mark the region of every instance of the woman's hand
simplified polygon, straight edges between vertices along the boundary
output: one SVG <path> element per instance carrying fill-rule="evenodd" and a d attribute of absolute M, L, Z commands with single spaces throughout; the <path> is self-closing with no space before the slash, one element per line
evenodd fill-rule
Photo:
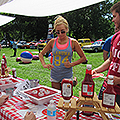
<path fill-rule="evenodd" d="M 68 61 L 64 62 L 64 66 L 67 68 L 73 67 L 71 65 L 71 64 L 68 59 L 66 60 Z"/>
<path fill-rule="evenodd" d="M 4 96 L 0 97 L 0 107 L 2 105 L 8 100 L 9 96 L 10 95 L 2 95 Z"/>
<path fill-rule="evenodd" d="M 96 69 L 95 69 L 93 70 L 92 71 L 92 75 L 95 74 L 99 73 L 96 71 Z"/>
<path fill-rule="evenodd" d="M 24 118 L 24 120 L 36 120 L 36 118 L 35 114 L 31 111 L 32 112 L 27 112 Z"/>
<path fill-rule="evenodd" d="M 46 66 L 46 64 L 42 66 L 45 68 L 52 69 L 54 66 L 51 64 L 47 64 Z"/>

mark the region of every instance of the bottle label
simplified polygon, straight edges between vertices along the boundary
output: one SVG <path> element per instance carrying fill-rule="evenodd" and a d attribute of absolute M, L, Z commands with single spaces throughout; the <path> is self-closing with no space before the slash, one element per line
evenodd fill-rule
<path fill-rule="evenodd" d="M 90 74 L 90 76 L 92 72 L 91 68 L 90 70 L 86 69 L 86 74 Z"/>
<path fill-rule="evenodd" d="M 71 88 L 72 90 L 71 86 L 72 87 L 70 83 L 63 83 L 63 88 L 62 86 L 63 90 L 62 88 L 63 92 L 62 93 L 64 97 L 70 97 L 72 93 L 71 92 Z"/>
<path fill-rule="evenodd" d="M 56 110 L 54 111 L 47 110 L 47 115 L 52 117 L 56 116 Z"/>
<path fill-rule="evenodd" d="M 115 104 L 115 96 L 116 95 L 112 94 L 103 93 L 103 104 L 105 105 L 114 106 Z"/>
<path fill-rule="evenodd" d="M 91 85 L 83 84 L 83 93 L 82 94 L 86 96 L 93 96 L 94 89 L 93 85 Z"/>
<path fill-rule="evenodd" d="M 14 77 L 16 77 L 16 71 L 14 71 Z"/>

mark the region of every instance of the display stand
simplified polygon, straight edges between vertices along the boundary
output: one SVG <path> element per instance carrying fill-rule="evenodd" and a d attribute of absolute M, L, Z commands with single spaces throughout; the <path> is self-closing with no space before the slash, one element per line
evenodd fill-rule
<path fill-rule="evenodd" d="M 0 71 L 0 76 L 4 78 L 9 76 L 9 72 L 11 71 L 10 67 L 9 67 L 5 69 L 5 75 L 1 75 L 1 73 Z M 1 67 L 0 70 L 1 71 Z"/>
<path fill-rule="evenodd" d="M 71 98 L 70 102 L 69 103 L 65 103 L 63 98 L 61 97 L 59 100 L 58 104 L 58 108 L 68 110 L 65 115 L 64 120 L 68 120 L 74 115 L 76 111 L 86 111 L 99 112 L 104 120 L 109 120 L 108 116 L 104 113 L 111 113 L 120 114 L 120 109 L 118 105 L 117 106 L 117 102 L 114 109 L 108 108 L 102 106 L 102 100 L 98 100 L 98 98 L 96 92 L 94 92 L 94 97 L 92 98 L 86 98 L 81 96 L 81 92 L 79 90 L 79 100 L 78 98 L 77 102 L 75 98 Z M 94 107 L 95 108 L 89 107 L 83 107 L 84 103 L 85 104 L 93 105 Z"/>

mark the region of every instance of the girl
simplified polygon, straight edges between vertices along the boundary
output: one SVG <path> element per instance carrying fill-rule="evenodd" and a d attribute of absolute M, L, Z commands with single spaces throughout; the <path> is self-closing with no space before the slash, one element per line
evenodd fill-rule
<path fill-rule="evenodd" d="M 52 69 L 51 70 L 51 79 L 52 87 L 58 89 L 62 88 L 61 87 L 60 82 L 65 78 L 69 79 L 73 79 L 72 68 L 74 66 L 86 61 L 86 58 L 83 52 L 83 51 L 78 43 L 78 41 L 74 39 L 67 36 L 67 32 L 69 31 L 68 23 L 66 19 L 61 16 L 57 16 L 54 24 L 54 28 L 55 32 L 57 35 L 57 37 L 50 40 L 46 46 L 44 48 L 40 54 L 39 52 L 39 58 L 44 68 Z M 51 50 L 52 48 L 53 60 L 52 64 L 46 64 L 43 57 L 44 54 Z M 73 51 L 76 51 L 77 53 L 80 57 L 77 61 L 71 62 L 72 54 L 73 56 Z"/>

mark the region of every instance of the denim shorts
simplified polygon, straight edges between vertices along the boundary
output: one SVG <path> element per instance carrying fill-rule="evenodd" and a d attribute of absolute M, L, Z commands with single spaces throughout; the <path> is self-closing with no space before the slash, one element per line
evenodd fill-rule
<path fill-rule="evenodd" d="M 59 83 L 60 82 L 61 84 L 62 80 L 59 80 L 59 81 L 52 78 L 50 78 L 50 81 L 53 82 Z M 73 80 L 73 76 L 70 78 L 63 78 L 65 79 L 69 79 Z"/>

